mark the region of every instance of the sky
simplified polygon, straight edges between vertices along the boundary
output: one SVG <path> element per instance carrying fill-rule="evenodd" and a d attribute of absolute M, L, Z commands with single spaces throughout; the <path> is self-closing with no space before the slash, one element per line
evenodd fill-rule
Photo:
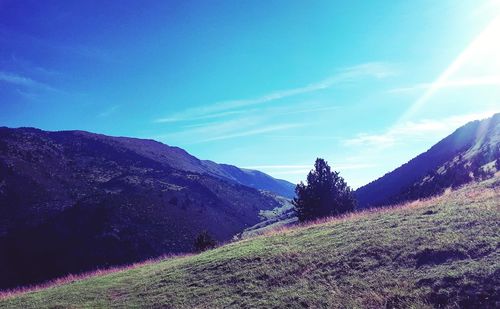
<path fill-rule="evenodd" d="M 286 1 L 74 1 L 0 0 L 0 126 L 40 128 L 46 130 L 83 130 L 117 136 L 149 138 L 183 148 L 199 158 L 255 169 L 295 183 L 304 179 L 317 157 L 322 157 L 355 188 L 374 180 L 418 155 L 468 121 L 485 118 L 500 110 L 500 0 Z"/>

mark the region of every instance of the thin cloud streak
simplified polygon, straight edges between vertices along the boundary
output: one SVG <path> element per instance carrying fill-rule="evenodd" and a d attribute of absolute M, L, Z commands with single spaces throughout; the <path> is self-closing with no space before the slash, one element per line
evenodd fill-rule
<path fill-rule="evenodd" d="M 405 142 L 409 140 L 423 140 L 449 134 L 454 130 L 470 121 L 487 118 L 494 114 L 498 111 L 490 111 L 482 113 L 476 113 L 449 117 L 442 119 L 425 119 L 418 121 L 409 121 L 395 125 L 383 133 L 379 134 L 360 133 L 356 137 L 344 140 L 344 144 L 348 146 L 361 146 L 366 147 L 367 145 L 382 148 L 393 146 L 398 143 Z"/>
<path fill-rule="evenodd" d="M 280 125 L 269 126 L 262 128 L 249 130 L 231 134 L 223 135 L 205 139 L 198 142 L 198 143 L 202 143 L 206 142 L 223 140 L 235 138 L 240 137 L 244 137 L 262 134 L 271 132 L 287 130 L 288 129 L 302 127 L 305 125 L 303 124 L 284 124 Z"/>
<path fill-rule="evenodd" d="M 296 134 L 298 135 L 271 135 L 267 137 L 271 138 L 277 141 L 296 141 L 302 139 L 321 141 L 333 141 L 340 140 L 343 138 L 340 136 L 335 136 L 327 135 L 329 136 L 315 135 L 302 135 Z"/>
<path fill-rule="evenodd" d="M 118 110 L 120 106 L 119 105 L 115 105 L 111 107 L 98 114 L 97 117 L 101 118 L 105 118 L 108 117 L 114 113 Z"/>
<path fill-rule="evenodd" d="M 288 175 L 303 175 L 304 177 L 313 169 L 313 165 L 258 165 L 256 166 L 248 166 L 243 168 L 257 170 L 263 171 L 275 177 L 283 176 Z M 339 171 L 354 170 L 372 168 L 377 166 L 375 164 L 367 163 L 341 163 L 335 164 L 331 164 L 333 169 Z"/>
<path fill-rule="evenodd" d="M 155 119 L 154 122 L 158 123 L 187 121 L 210 118 L 215 118 L 225 116 L 229 113 L 238 112 L 233 110 L 245 107 L 264 104 L 270 102 L 286 98 L 327 89 L 341 83 L 347 83 L 356 81 L 360 79 L 369 77 L 373 78 L 380 79 L 395 75 L 394 69 L 388 64 L 381 62 L 372 62 L 346 68 L 341 70 L 333 76 L 322 81 L 293 89 L 275 91 L 257 98 L 226 101 L 216 103 L 208 106 L 189 109 L 171 116 Z"/>
<path fill-rule="evenodd" d="M 396 94 L 403 93 L 411 93 L 422 90 L 427 90 L 434 86 L 435 89 L 456 88 L 468 87 L 483 86 L 500 86 L 500 76 L 486 76 L 488 77 L 473 78 L 464 80 L 450 81 L 443 82 L 437 85 L 433 85 L 432 83 L 422 83 L 418 84 L 408 87 L 395 88 L 388 91 L 388 93 L 392 93 Z"/>
<path fill-rule="evenodd" d="M 49 86 L 42 83 L 36 81 L 30 78 L 23 76 L 11 73 L 0 71 L 0 81 L 1 81 L 21 86 L 30 87 L 44 88 Z"/>
<path fill-rule="evenodd" d="M 334 106 L 322 104 L 303 102 L 304 103 L 284 106 L 271 106 L 264 108 L 253 108 L 243 112 L 237 111 L 232 111 L 227 114 L 244 114 L 244 116 L 234 117 L 223 119 L 209 119 L 204 123 L 188 123 L 173 127 L 179 130 L 158 136 L 156 138 L 172 140 L 179 140 L 184 141 L 186 140 L 195 141 L 189 144 L 194 144 L 212 141 L 222 140 L 266 133 L 266 137 L 271 138 L 276 138 L 276 135 L 270 135 L 269 133 L 274 132 L 285 131 L 289 129 L 311 125 L 311 123 L 302 119 L 293 122 L 289 121 L 283 125 L 279 123 L 288 115 L 297 113 L 302 114 L 322 112 L 327 112 L 333 110 L 337 110 L 339 106 Z M 283 132 L 289 136 L 300 134 L 300 132 Z M 279 119 L 275 118 L 279 115 Z"/>
<path fill-rule="evenodd" d="M 242 168 L 249 169 L 261 170 L 259 169 L 268 170 L 278 170 L 277 173 L 280 170 L 292 170 L 305 169 L 309 172 L 314 167 L 310 164 L 306 164 L 302 165 L 263 165 L 247 166 Z M 356 163 L 331 163 L 332 168 L 337 169 L 358 169 L 376 166 L 374 164 Z"/>
<path fill-rule="evenodd" d="M 242 168 L 249 169 L 257 169 L 255 170 L 264 169 L 282 169 L 301 168 L 311 168 L 311 165 L 307 165 L 306 164 L 302 165 L 265 165 L 247 166 L 246 166 Z"/>
<path fill-rule="evenodd" d="M 188 119 L 181 117 L 172 117 L 160 118 L 153 121 L 156 123 L 169 123 L 178 122 L 186 120 L 194 121 L 195 120 L 202 120 L 218 118 L 222 118 L 222 117 L 234 115 L 241 114 L 245 113 L 247 111 L 226 111 L 228 112 L 224 112 L 209 114 L 201 115 L 192 117 Z"/>
<path fill-rule="evenodd" d="M 336 110 L 339 109 L 339 106 L 312 105 L 308 107 L 298 108 L 294 106 L 288 106 L 284 107 L 274 108 L 265 109 L 265 112 L 278 113 L 284 115 L 307 113 Z M 198 117 L 194 117 L 189 119 L 189 121 L 200 120 L 209 120 L 213 119 L 222 118 L 229 116 L 262 112 L 262 109 L 254 108 L 243 110 L 234 110 L 223 112 L 211 114 L 202 115 Z M 173 123 L 180 122 L 186 120 L 181 118 L 161 118 L 154 121 L 154 122 L 159 123 Z M 188 124 L 183 127 L 194 127 L 199 126 L 198 124 Z M 217 120 L 214 120 L 214 123 L 217 123 Z"/>
<path fill-rule="evenodd" d="M 19 94 L 27 98 L 35 98 L 39 95 L 33 91 L 38 91 L 57 92 L 61 93 L 63 92 L 49 85 L 42 82 L 37 81 L 31 78 L 21 75 L 4 71 L 0 71 L 0 83 L 2 82 L 11 84 L 23 89 L 30 89 L 31 91 L 25 91 L 18 89 L 17 90 Z"/>
<path fill-rule="evenodd" d="M 309 125 L 308 123 L 291 123 L 265 124 L 269 120 L 264 116 L 246 116 L 224 121 L 214 122 L 192 126 L 186 130 L 175 131 L 173 132 L 152 137 L 152 138 L 171 141 L 191 141 L 190 144 L 196 144 L 214 141 L 226 140 L 241 137 L 257 135 L 271 132 L 284 131 L 295 128 L 302 127 Z"/>
<path fill-rule="evenodd" d="M 337 106 L 326 106 L 324 107 L 314 107 L 302 109 L 291 110 L 281 113 L 284 114 L 293 114 L 310 113 L 314 112 L 325 111 L 337 110 L 341 107 Z"/>

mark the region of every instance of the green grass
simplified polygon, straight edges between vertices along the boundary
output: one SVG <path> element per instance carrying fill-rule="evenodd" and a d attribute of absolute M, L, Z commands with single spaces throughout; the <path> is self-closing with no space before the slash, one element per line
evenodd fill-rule
<path fill-rule="evenodd" d="M 488 308 L 499 304 L 500 270 L 500 193 L 500 180 L 496 178 L 479 184 L 475 184 L 430 200 L 412 203 L 399 208 L 364 213 L 313 225 L 280 231 L 230 244 L 198 255 L 171 259 L 101 276 L 93 277 L 36 291 L 6 297 L 0 301 L 0 308 L 60 308 L 133 307 L 162 308 L 323 308 L 360 308 L 401 307 L 407 308 L 446 307 L 463 307 Z"/>

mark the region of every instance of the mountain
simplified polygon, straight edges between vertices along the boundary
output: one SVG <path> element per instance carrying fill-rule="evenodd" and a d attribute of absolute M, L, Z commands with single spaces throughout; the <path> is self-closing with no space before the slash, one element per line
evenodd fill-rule
<path fill-rule="evenodd" d="M 369 211 L 321 223 L 273 232 L 267 235 L 233 243 L 196 255 L 153 261 L 105 274 L 63 278 L 58 284 L 27 292 L 22 290 L 0 296 L 0 308 L 237 308 L 497 308 L 500 301 L 500 267 L 498 239 L 500 179 L 496 178 L 477 184 L 473 184 L 436 198 L 382 211 Z"/>
<path fill-rule="evenodd" d="M 198 160 L 182 149 L 165 145 L 155 141 L 121 137 L 113 137 L 80 131 L 48 132 L 31 128 L 13 129 L 2 127 L 0 131 L 0 274 L 0 288 L 38 282 L 68 273 L 76 273 L 96 268 L 138 261 L 168 253 L 191 252 L 195 236 L 205 229 L 219 241 L 226 241 L 242 231 L 263 221 L 262 212 L 280 209 L 282 201 L 266 190 L 275 190 L 289 196 L 291 184 L 273 178 L 257 171 L 241 170 L 233 166 Z"/>
<path fill-rule="evenodd" d="M 500 153 L 500 112 L 490 118 L 471 122 L 461 127 L 429 149 L 400 167 L 378 179 L 356 190 L 359 208 L 374 207 L 423 198 L 441 193 L 446 189 L 450 187 L 454 188 L 474 180 L 479 180 L 490 177 L 498 168 Z"/>
<path fill-rule="evenodd" d="M 215 174 L 229 179 L 250 187 L 262 190 L 270 191 L 287 198 L 292 199 L 295 195 L 295 185 L 287 181 L 279 179 L 276 179 L 262 172 L 255 170 L 238 168 L 234 166 L 225 164 L 216 164 L 220 170 L 220 174 Z M 213 166 L 214 162 L 208 161 L 203 161 L 203 165 Z"/>
<path fill-rule="evenodd" d="M 114 146 L 127 149 L 152 160 L 179 170 L 201 174 L 206 174 L 234 182 L 257 189 L 262 190 L 270 191 L 287 198 L 294 198 L 295 185 L 284 180 L 276 179 L 266 174 L 259 171 L 246 169 L 241 169 L 235 166 L 224 164 L 218 164 L 212 161 L 198 159 L 179 147 L 174 147 L 152 140 L 123 137 L 113 137 L 81 131 L 75 131 L 82 135 L 101 139 Z"/>

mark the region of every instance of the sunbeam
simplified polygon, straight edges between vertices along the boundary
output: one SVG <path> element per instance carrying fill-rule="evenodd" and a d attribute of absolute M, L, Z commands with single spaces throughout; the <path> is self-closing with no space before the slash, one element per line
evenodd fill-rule
<path fill-rule="evenodd" d="M 500 14 L 495 17 L 465 49 L 430 86 L 419 99 L 415 101 L 399 120 L 398 123 L 409 120 L 416 112 L 420 111 L 439 90 L 451 86 L 457 87 L 466 86 L 498 86 L 500 79 L 500 60 L 498 56 L 500 53 L 500 40 L 497 39 L 500 32 Z"/>

